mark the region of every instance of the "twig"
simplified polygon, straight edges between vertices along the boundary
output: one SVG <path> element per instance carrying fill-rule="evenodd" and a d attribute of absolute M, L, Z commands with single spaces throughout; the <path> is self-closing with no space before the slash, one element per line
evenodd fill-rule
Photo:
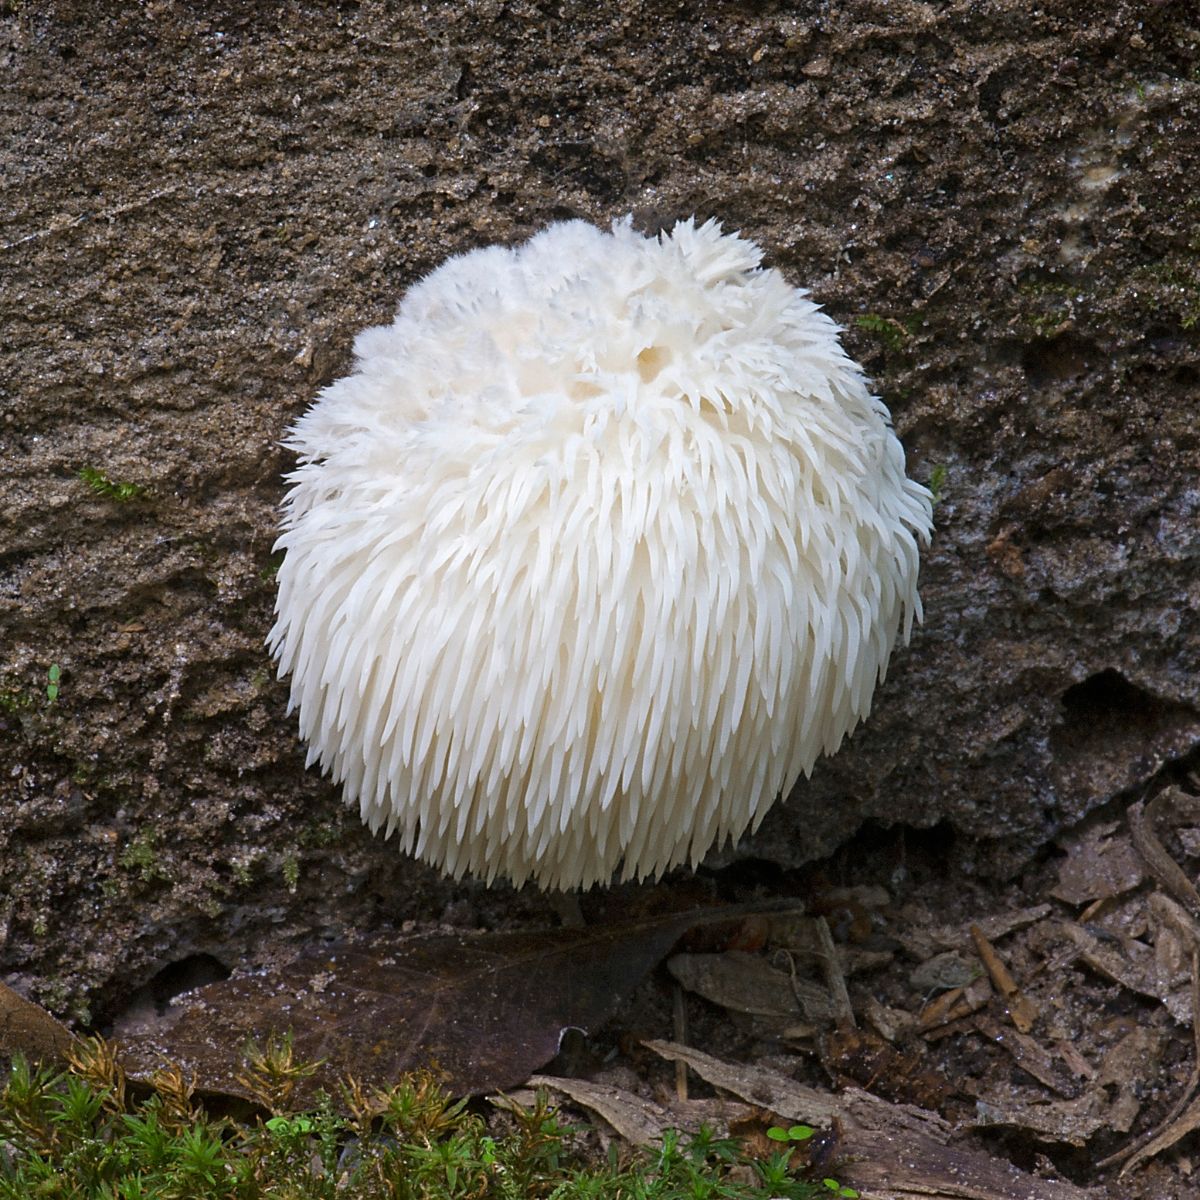
<path fill-rule="evenodd" d="M 1167 808 L 1178 800 L 1187 799 L 1183 792 L 1169 787 L 1144 806 L 1134 804 L 1129 810 L 1129 822 L 1132 841 L 1150 871 L 1160 884 L 1195 916 L 1200 918 L 1200 893 L 1182 869 L 1164 848 L 1158 834 L 1158 825 Z"/>
<path fill-rule="evenodd" d="M 820 946 L 826 981 L 832 1000 L 836 1019 L 839 1025 L 857 1028 L 856 1023 L 839 957 L 826 919 L 822 916 L 815 919 L 814 924 Z"/>
<path fill-rule="evenodd" d="M 1036 1006 L 1023 994 L 992 946 L 977 925 L 971 924 L 970 933 L 976 949 L 994 985 L 1006 1001 L 1008 1014 L 1014 1025 L 1021 1033 L 1030 1033 L 1038 1015 Z"/>
<path fill-rule="evenodd" d="M 680 1045 L 687 1045 L 687 1019 L 685 994 L 681 985 L 675 981 L 673 995 L 673 1010 L 675 1042 Z M 686 1061 L 678 1058 L 675 1063 L 675 1078 L 677 1099 L 682 1103 L 687 1101 L 689 1097 L 688 1067 Z"/>

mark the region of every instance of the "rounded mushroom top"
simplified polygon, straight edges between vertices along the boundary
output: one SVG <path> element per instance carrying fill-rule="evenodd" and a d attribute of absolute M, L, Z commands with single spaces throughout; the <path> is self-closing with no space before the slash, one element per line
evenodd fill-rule
<path fill-rule="evenodd" d="M 640 236 L 626 219 L 605 232 L 579 221 L 554 224 L 520 247 L 480 249 L 451 259 L 406 293 L 393 323 L 358 336 L 355 372 L 327 387 L 287 438 L 299 458 L 284 505 L 276 623 L 269 636 L 310 750 L 373 829 L 398 833 L 402 848 L 447 871 L 565 888 L 658 873 L 756 825 L 770 805 L 866 715 L 896 640 L 918 615 L 918 545 L 931 531 L 930 493 L 905 477 L 903 452 L 884 407 L 839 345 L 836 325 L 776 271 L 761 268 L 759 248 L 717 226 L 684 221 L 656 239 Z"/>

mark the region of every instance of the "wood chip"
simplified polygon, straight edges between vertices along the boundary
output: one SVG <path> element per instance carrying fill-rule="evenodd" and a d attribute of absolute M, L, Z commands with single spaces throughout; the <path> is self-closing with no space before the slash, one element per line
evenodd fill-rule
<path fill-rule="evenodd" d="M 947 925 L 931 929 L 924 935 L 932 946 L 942 950 L 961 950 L 972 925 L 977 926 L 991 942 L 995 942 L 1011 933 L 1041 921 L 1053 911 L 1049 904 L 1043 903 L 1038 905 L 982 917 L 966 924 Z M 915 947 L 910 947 L 919 959 L 930 955 L 921 952 Z"/>
<path fill-rule="evenodd" d="M 1078 957 L 1095 971 L 1130 990 L 1162 1002 L 1175 1020 L 1183 1024 L 1190 1022 L 1190 993 L 1183 979 L 1164 978 L 1152 948 L 1135 939 L 1110 935 L 1103 937 L 1072 922 L 1063 922 L 1060 928 L 1074 945 Z"/>
<path fill-rule="evenodd" d="M 935 999 L 921 1011 L 917 1027 L 927 1034 L 963 1020 L 983 1007 L 990 1001 L 994 993 L 990 980 L 986 975 L 982 975 L 966 988 L 958 988 Z"/>
<path fill-rule="evenodd" d="M 863 1006 L 864 1016 L 882 1037 L 894 1043 L 912 1032 L 916 1029 L 916 1020 L 912 1013 L 885 1005 L 874 996 L 868 996 Z"/>
<path fill-rule="evenodd" d="M 1072 1077 L 1068 1070 L 1043 1047 L 1027 1035 L 1004 1026 L 988 1014 L 981 1014 L 975 1017 L 975 1027 L 984 1036 L 1009 1053 L 1021 1068 L 1048 1088 L 1069 1099 L 1077 1098 L 1083 1089 L 1077 1078 Z"/>
<path fill-rule="evenodd" d="M 1007 1012 L 1015 1027 L 1022 1033 L 1030 1033 L 1038 1015 L 1037 1007 L 1020 990 L 1011 975 L 978 925 L 971 924 L 970 934 L 976 949 L 994 985 L 1004 999 L 1007 1006 Z"/>
<path fill-rule="evenodd" d="M 1142 884 L 1146 873 L 1142 860 L 1128 835 L 1116 821 L 1093 826 L 1082 833 L 1075 833 L 1064 843 L 1068 854 L 1059 866 L 1057 883 L 1050 894 L 1073 906 L 1088 903 L 1098 904 L 1133 890 Z"/>
<path fill-rule="evenodd" d="M 1094 1090 L 1070 1100 L 1047 1101 L 1044 1097 L 1015 1097 L 1005 1094 L 1008 1090 L 1001 1088 L 999 1097 L 986 1093 L 977 1098 L 975 1112 L 969 1123 L 974 1128 L 1006 1127 L 1031 1135 L 1044 1142 L 1057 1143 L 1082 1148 L 1098 1131 L 1114 1128 L 1112 1106 L 1101 1091 Z"/>
<path fill-rule="evenodd" d="M 1192 954 L 1190 995 L 1192 1018 L 1194 1062 L 1189 1081 L 1169 1113 L 1157 1130 L 1097 1164 L 1100 1169 L 1128 1159 L 1120 1173 L 1122 1177 L 1139 1163 L 1145 1161 L 1173 1145 L 1184 1136 L 1200 1125 L 1200 1098 L 1193 1098 L 1200 1085 L 1200 949 L 1194 949 Z"/>
<path fill-rule="evenodd" d="M 1200 892 L 1163 846 L 1158 831 L 1158 825 L 1174 812 L 1183 813 L 1187 818 L 1194 817 L 1198 799 L 1189 796 L 1178 788 L 1167 788 L 1146 805 L 1134 804 L 1129 809 L 1130 830 L 1134 845 L 1145 861 L 1147 867 L 1158 882 L 1196 917 L 1200 917 Z"/>
<path fill-rule="evenodd" d="M 857 1024 L 851 1004 L 840 960 L 827 920 L 822 916 L 815 919 L 815 925 L 821 950 L 822 963 L 837 1024 L 856 1028 Z"/>

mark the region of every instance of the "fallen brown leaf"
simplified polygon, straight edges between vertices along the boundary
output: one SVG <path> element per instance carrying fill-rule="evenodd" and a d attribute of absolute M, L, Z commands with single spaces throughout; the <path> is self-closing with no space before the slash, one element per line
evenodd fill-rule
<path fill-rule="evenodd" d="M 66 1027 L 37 1004 L 0 982 L 0 1053 L 7 1055 L 20 1053 L 32 1060 L 62 1060 L 75 1039 Z"/>
<path fill-rule="evenodd" d="M 307 952 L 279 970 L 214 983 L 188 994 L 174 1023 L 124 1044 L 129 1075 L 145 1078 L 164 1061 L 178 1062 L 202 1090 L 244 1097 L 247 1089 L 238 1082 L 246 1042 L 291 1032 L 297 1058 L 325 1062 L 297 1094 L 298 1101 L 308 1101 L 319 1086 L 336 1093 L 336 1083 L 348 1074 L 364 1085 L 388 1085 L 406 1070 L 436 1064 L 454 1095 L 472 1094 L 513 1087 L 555 1056 L 566 1029 L 599 1029 L 686 930 L 710 921 L 729 919 L 731 909 L 681 913 L 606 927 L 413 938 L 383 937 Z"/>
<path fill-rule="evenodd" d="M 796 1020 L 802 1017 L 810 1022 L 825 1022 L 832 1019 L 832 1008 L 827 989 L 774 969 L 762 957 L 738 951 L 730 951 L 724 954 L 675 954 L 667 963 L 668 969 L 683 987 L 730 1011 Z"/>

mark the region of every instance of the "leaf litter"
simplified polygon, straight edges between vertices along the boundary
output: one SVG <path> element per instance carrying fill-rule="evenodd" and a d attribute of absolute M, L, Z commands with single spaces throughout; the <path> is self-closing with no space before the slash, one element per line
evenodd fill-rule
<path fill-rule="evenodd" d="M 348 1076 L 364 1086 L 385 1086 L 407 1071 L 435 1064 L 449 1092 L 470 1096 L 515 1086 L 555 1057 L 568 1030 L 598 1031 L 687 931 L 739 917 L 747 908 L 726 907 L 654 917 L 606 926 L 535 931 L 373 937 L 307 951 L 282 967 L 213 983 L 185 995 L 170 1024 L 123 1042 L 129 1075 L 146 1078 L 166 1061 L 180 1064 L 204 1091 L 249 1099 L 239 1076 L 245 1045 L 290 1035 L 297 1057 L 322 1064 L 300 1088 L 300 1098 L 311 1100 L 321 1087 L 334 1094 L 338 1081 Z"/>
<path fill-rule="evenodd" d="M 310 949 L 285 966 L 208 985 L 185 996 L 167 1025 L 127 1040 L 121 1060 L 131 1080 L 152 1085 L 167 1062 L 194 1080 L 199 1094 L 256 1099 L 242 1072 L 247 1043 L 288 1031 L 298 1059 L 317 1060 L 317 1069 L 297 1082 L 294 1104 L 305 1104 L 350 1076 L 363 1087 L 385 1086 L 406 1071 L 436 1063 L 455 1094 L 487 1094 L 524 1085 L 551 1090 L 595 1116 L 618 1142 L 652 1146 L 669 1129 L 711 1128 L 744 1139 L 777 1135 L 791 1121 L 820 1128 L 811 1148 L 836 1147 L 839 1177 L 874 1200 L 1073 1200 L 1094 1194 L 1054 1175 L 1049 1157 L 1034 1176 L 969 1144 L 969 1130 L 999 1129 L 1055 1152 L 1077 1150 L 1124 1179 L 1200 1127 L 1200 899 L 1184 862 L 1200 848 L 1200 800 L 1177 785 L 1130 809 L 1126 823 L 1097 818 L 1064 836 L 1057 880 L 1044 885 L 1048 901 L 939 925 L 929 888 L 916 888 L 902 908 L 878 887 L 811 904 L 809 915 L 760 903 L 543 932 L 371 937 Z M 664 959 L 677 984 L 706 1006 L 690 1040 L 706 1044 L 721 1024 L 760 1047 L 757 1061 L 733 1061 L 687 1043 L 686 1005 L 676 1004 L 676 1040 L 646 1038 L 642 1045 L 677 1071 L 675 1094 L 625 1042 L 620 1065 L 585 1056 L 580 1079 L 542 1073 L 571 1029 L 595 1033 L 620 1012 L 637 986 Z M 59 1060 L 72 1052 L 71 1031 L 9 988 L 0 990 L 0 1050 Z M 1171 1063 L 1185 1029 L 1192 1066 L 1186 1081 Z M 814 1065 L 836 1084 L 837 1094 L 800 1082 Z M 1159 1006 L 1135 1020 L 1111 1015 L 1129 1002 Z M 1092 976 L 1100 991 L 1062 987 L 1069 972 Z M 716 1094 L 688 1096 L 688 1074 Z M 1099 995 L 1103 1009 L 1082 1009 Z"/>

